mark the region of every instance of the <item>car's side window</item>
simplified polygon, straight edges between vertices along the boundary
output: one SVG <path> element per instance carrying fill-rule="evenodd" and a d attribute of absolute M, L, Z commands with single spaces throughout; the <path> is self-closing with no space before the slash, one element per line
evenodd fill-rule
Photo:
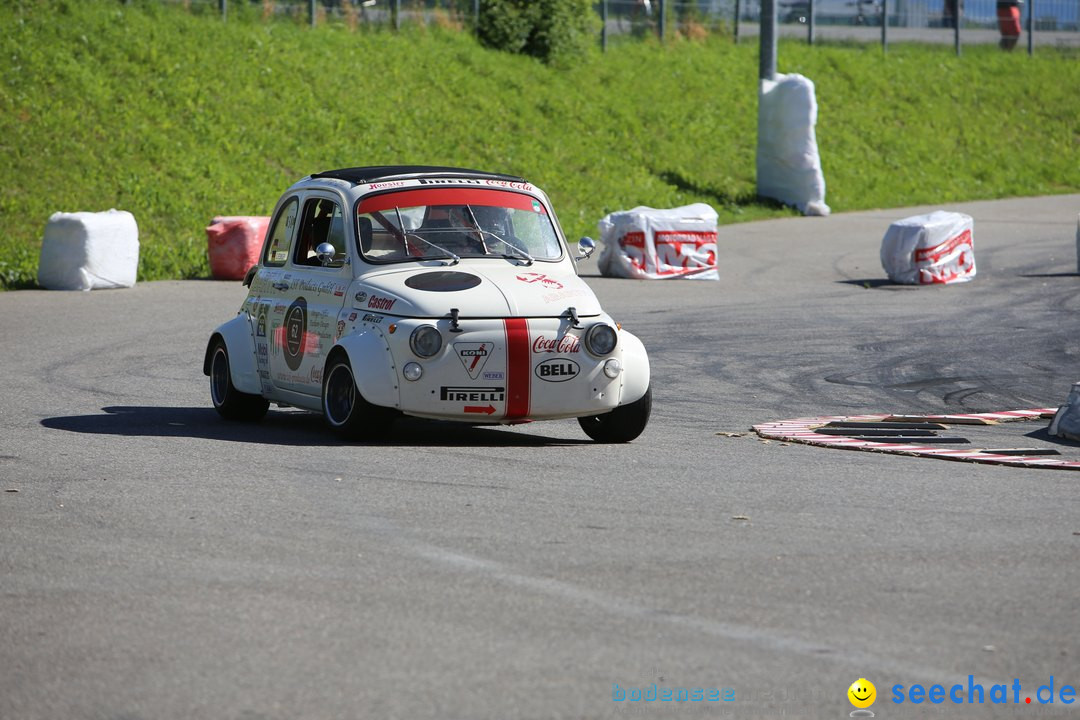
<path fill-rule="evenodd" d="M 283 207 L 276 220 L 270 234 L 270 238 L 263 261 L 265 266 L 283 266 L 287 260 L 298 213 L 299 203 L 297 199 L 293 198 Z"/>
<path fill-rule="evenodd" d="M 316 251 L 320 244 L 329 243 L 334 246 L 336 254 L 331 267 L 339 267 L 343 264 L 345 249 L 343 216 L 340 206 L 332 200 L 324 198 L 310 198 L 305 204 L 300 224 L 300 230 L 293 257 L 294 265 L 321 266 Z"/>

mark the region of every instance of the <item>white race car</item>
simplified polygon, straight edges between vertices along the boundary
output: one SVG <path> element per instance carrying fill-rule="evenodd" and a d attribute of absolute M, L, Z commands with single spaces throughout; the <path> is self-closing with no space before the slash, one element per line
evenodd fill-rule
<path fill-rule="evenodd" d="M 576 417 L 587 435 L 600 442 L 628 442 L 646 427 L 651 411 L 650 366 L 644 345 L 603 312 L 592 290 L 577 274 L 575 260 L 545 193 L 522 178 L 457 168 L 388 166 L 353 168 L 317 173 L 294 183 L 276 204 L 259 261 L 244 281 L 251 289 L 237 316 L 214 330 L 203 361 L 215 409 L 227 419 L 259 420 L 271 403 L 321 411 L 330 427 L 355 440 L 383 437 L 397 414 L 478 424 L 508 424 Z M 577 250 L 586 257 L 596 246 L 584 237 Z"/>

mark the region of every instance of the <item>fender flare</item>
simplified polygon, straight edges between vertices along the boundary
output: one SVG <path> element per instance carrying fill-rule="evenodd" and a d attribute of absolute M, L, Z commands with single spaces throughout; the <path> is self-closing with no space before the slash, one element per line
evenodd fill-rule
<path fill-rule="evenodd" d="M 234 387 L 241 392 L 256 395 L 262 395 L 258 372 L 255 362 L 255 357 L 250 320 L 242 313 L 218 327 L 210 337 L 205 351 L 203 373 L 210 376 L 211 350 L 216 340 L 220 337 L 225 343 L 229 358 L 230 374 Z"/>
<path fill-rule="evenodd" d="M 358 390 L 366 401 L 374 405 L 391 408 L 398 408 L 400 403 L 396 365 L 393 355 L 387 342 L 380 332 L 372 330 L 347 335 L 340 339 L 328 355 L 326 363 L 330 362 L 336 355 L 343 352 L 347 355 Z"/>
<path fill-rule="evenodd" d="M 623 375 L 623 383 L 619 405 L 625 405 L 639 400 L 649 388 L 651 379 L 648 354 L 642 342 L 634 335 L 626 331 L 620 331 L 619 343 L 622 348 L 624 370 Z"/>

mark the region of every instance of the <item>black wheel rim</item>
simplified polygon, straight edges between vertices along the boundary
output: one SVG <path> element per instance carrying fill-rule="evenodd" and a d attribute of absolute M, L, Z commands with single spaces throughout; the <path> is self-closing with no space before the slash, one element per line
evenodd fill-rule
<path fill-rule="evenodd" d="M 228 360 L 226 352 L 223 348 L 219 347 L 215 351 L 212 362 L 211 369 L 211 388 L 212 400 L 217 407 L 223 406 L 226 398 L 230 381 Z"/>
<path fill-rule="evenodd" d="M 326 396 L 324 402 L 325 412 L 332 425 L 339 426 L 345 423 L 351 414 L 355 403 L 355 386 L 349 368 L 343 365 L 337 365 L 331 371 L 326 381 Z"/>

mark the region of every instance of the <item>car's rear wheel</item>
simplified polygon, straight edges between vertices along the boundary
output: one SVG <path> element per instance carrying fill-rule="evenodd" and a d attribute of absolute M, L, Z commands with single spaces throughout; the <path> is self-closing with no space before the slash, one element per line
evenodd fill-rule
<path fill-rule="evenodd" d="M 356 385 L 355 378 L 348 358 L 343 354 L 338 354 L 327 363 L 323 378 L 322 404 L 325 420 L 332 429 L 349 439 L 372 439 L 385 436 L 389 431 L 394 415 L 392 411 L 372 404 L 365 400 Z"/>
<path fill-rule="evenodd" d="M 651 386 L 640 399 L 629 404 L 617 407 L 611 412 L 593 416 L 579 417 L 578 421 L 581 427 L 590 438 L 598 442 L 611 443 L 625 443 L 633 440 L 641 434 L 647 425 L 651 412 Z"/>
<path fill-rule="evenodd" d="M 232 384 L 229 356 L 224 340 L 218 338 L 211 351 L 210 372 L 210 388 L 213 405 L 219 414 L 226 419 L 244 421 L 257 421 L 265 415 L 270 403 L 261 396 L 241 392 Z"/>

